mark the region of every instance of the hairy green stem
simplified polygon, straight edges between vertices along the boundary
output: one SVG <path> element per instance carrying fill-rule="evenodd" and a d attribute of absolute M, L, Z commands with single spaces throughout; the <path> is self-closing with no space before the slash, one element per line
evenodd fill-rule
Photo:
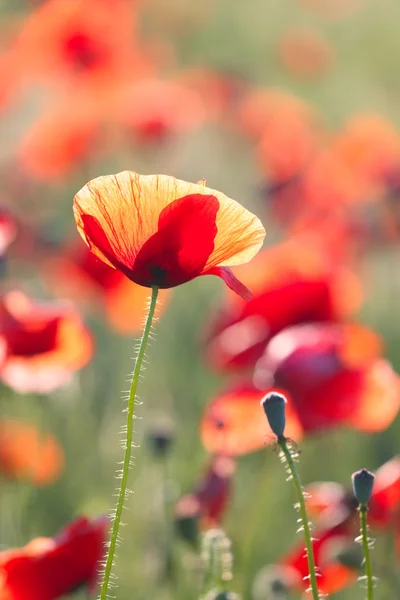
<path fill-rule="evenodd" d="M 287 444 L 287 438 L 281 435 L 278 439 L 278 443 L 283 453 L 286 460 L 287 467 L 291 475 L 293 481 L 298 502 L 299 511 L 303 528 L 306 547 L 310 581 L 310 585 L 312 593 L 313 600 L 319 600 L 320 597 L 318 589 L 315 562 L 311 535 L 309 522 L 302 488 L 300 480 L 292 454 Z"/>
<path fill-rule="evenodd" d="M 129 470 L 132 452 L 133 430 L 133 424 L 136 394 L 141 368 L 143 362 L 156 307 L 158 292 L 158 287 L 153 287 L 151 297 L 149 310 L 147 315 L 143 332 L 140 342 L 135 364 L 129 393 L 126 424 L 127 433 L 126 436 L 126 444 L 122 470 L 120 487 L 118 493 L 118 498 L 111 532 L 111 536 L 106 559 L 104 572 L 104 576 L 99 599 L 106 600 L 109 588 L 110 578 L 113 565 L 119 530 L 124 503 L 126 495 Z"/>
<path fill-rule="evenodd" d="M 367 504 L 360 504 L 359 508 L 360 522 L 360 529 L 362 546 L 364 558 L 366 580 L 367 582 L 367 600 L 373 600 L 373 577 L 368 537 L 367 516 Z"/>

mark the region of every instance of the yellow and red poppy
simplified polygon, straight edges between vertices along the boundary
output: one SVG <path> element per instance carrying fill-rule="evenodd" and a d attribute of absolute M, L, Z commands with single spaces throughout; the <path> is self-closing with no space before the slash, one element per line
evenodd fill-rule
<path fill-rule="evenodd" d="M 80 316 L 72 307 L 56 303 L 35 303 L 21 292 L 14 291 L 6 294 L 2 297 L 0 305 L 0 340 L 5 349 L 3 362 L 0 368 L 0 379 L 7 385 L 17 391 L 24 393 L 28 392 L 47 393 L 67 383 L 74 372 L 86 365 L 92 356 L 93 348 L 92 338 L 82 322 Z"/>
<path fill-rule="evenodd" d="M 81 586 L 87 586 L 91 591 L 97 583 L 100 562 L 104 555 L 104 545 L 107 535 L 108 519 L 104 517 L 92 521 L 81 516 L 70 523 L 52 538 L 36 538 L 22 548 L 0 551 L 0 597 L 5 600 L 54 600 L 71 592 Z"/>
<path fill-rule="evenodd" d="M 260 249 L 266 232 L 257 217 L 223 194 L 199 184 L 193 184 L 163 175 L 143 176 L 127 171 L 116 175 L 104 176 L 91 181 L 78 192 L 74 200 L 74 213 L 79 232 L 93 253 L 107 264 L 125 274 L 129 279 L 142 286 L 164 288 L 175 287 L 202 275 L 216 275 L 222 278 L 228 286 L 244 297 L 249 297 L 249 290 L 236 279 L 229 267 L 249 261 Z"/>

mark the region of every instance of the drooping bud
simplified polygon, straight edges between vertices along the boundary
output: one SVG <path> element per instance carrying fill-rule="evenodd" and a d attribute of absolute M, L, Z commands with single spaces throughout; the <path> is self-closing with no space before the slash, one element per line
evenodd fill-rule
<path fill-rule="evenodd" d="M 267 417 L 272 432 L 279 438 L 283 436 L 286 424 L 285 411 L 285 405 L 287 401 L 284 395 L 276 392 L 270 392 L 261 400 L 261 404 Z"/>
<path fill-rule="evenodd" d="M 241 600 L 241 599 L 237 594 L 230 591 L 221 591 L 211 590 L 204 598 L 204 600 Z"/>
<path fill-rule="evenodd" d="M 375 475 L 366 469 L 362 469 L 352 474 L 352 481 L 354 494 L 356 498 L 361 505 L 366 505 L 370 500 L 373 488 L 375 477 Z"/>

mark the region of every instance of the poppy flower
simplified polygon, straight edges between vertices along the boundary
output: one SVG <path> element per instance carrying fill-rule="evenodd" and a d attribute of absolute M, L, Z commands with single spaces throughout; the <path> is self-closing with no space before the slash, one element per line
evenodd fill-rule
<path fill-rule="evenodd" d="M 324 594 L 333 594 L 356 582 L 359 575 L 362 559 L 357 560 L 357 555 L 354 540 L 356 533 L 350 526 L 348 522 L 344 521 L 330 528 L 313 532 L 313 548 L 316 567 L 319 575 L 317 582 L 319 591 Z M 305 551 L 304 544 L 298 544 L 278 562 L 279 566 L 290 569 L 291 577 L 287 582 L 292 590 L 298 592 L 305 591 L 309 586 L 309 573 L 307 556 Z M 355 560 L 353 565 L 342 559 L 346 554 L 355 555 Z M 293 576 L 297 572 L 297 579 Z"/>
<path fill-rule="evenodd" d="M 2 256 L 8 247 L 16 237 L 17 231 L 16 223 L 10 214 L 4 210 L 0 210 L 0 257 Z"/>
<path fill-rule="evenodd" d="M 164 81 L 160 79 L 149 79 L 136 82 L 124 96 L 124 105 L 121 109 L 121 117 L 123 121 L 124 128 L 131 132 L 136 140 L 140 143 L 156 143 L 166 141 L 174 137 L 195 129 L 203 123 L 205 116 L 205 112 L 200 96 L 180 83 L 172 81 Z"/>
<path fill-rule="evenodd" d="M 75 94 L 73 98 L 68 97 L 68 102 L 60 103 L 51 108 L 38 118 L 28 130 L 21 141 L 18 151 L 18 159 L 23 171 L 31 177 L 39 181 L 50 181 L 62 179 L 87 160 L 98 152 L 101 123 L 101 117 L 97 106 L 92 102 L 88 103 L 84 97 Z"/>
<path fill-rule="evenodd" d="M 278 45 L 278 53 L 284 65 L 289 72 L 298 77 L 305 78 L 312 78 L 323 74 L 332 66 L 334 59 L 334 52 L 332 47 L 324 36 L 316 30 L 309 28 L 291 28 L 284 31 L 279 40 Z"/>
<path fill-rule="evenodd" d="M 52 600 L 68 594 L 81 586 L 87 586 L 91 591 L 96 584 L 99 566 L 104 554 L 104 543 L 106 539 L 108 524 L 108 519 L 104 517 L 92 521 L 81 516 L 70 523 L 52 538 L 36 538 L 20 549 L 11 549 L 0 552 L 0 597 L 9 600 Z"/>
<path fill-rule="evenodd" d="M 67 2 L 60 0 L 49 0 L 41 4 L 25 20 L 13 47 L 12 52 L 18 62 L 21 73 L 31 76 L 43 75 L 52 81 L 61 79 L 65 85 L 65 78 L 80 80 L 90 78 L 104 89 L 107 78 L 113 79 L 122 72 L 126 74 L 130 66 L 134 66 L 133 59 L 136 42 L 135 11 L 123 0 L 89 0 L 83 4 L 81 0 L 71 0 Z"/>
<path fill-rule="evenodd" d="M 49 433 L 40 432 L 35 426 L 13 420 L 3 419 L 0 422 L 0 470 L 5 476 L 20 480 L 27 480 L 38 486 L 52 484 L 59 476 L 64 466 L 64 453 L 55 437 Z"/>
<path fill-rule="evenodd" d="M 240 383 L 219 393 L 206 407 L 203 413 L 200 428 L 200 434 L 203 445 L 207 451 L 223 455 L 236 456 L 252 452 L 264 448 L 274 437 L 260 408 L 260 401 L 264 392 L 250 383 Z M 297 416 L 289 402 L 286 412 L 286 426 L 285 433 L 289 437 L 299 441 L 302 436 L 302 427 Z"/>
<path fill-rule="evenodd" d="M 379 336 L 367 328 L 352 324 L 316 324 L 301 325 L 286 329 L 273 338 L 267 347 L 263 356 L 256 365 L 254 381 L 261 388 L 275 385 L 286 390 L 305 433 L 315 432 L 342 425 L 363 431 L 375 432 L 385 430 L 397 415 L 400 404 L 400 380 L 387 361 L 381 359 L 381 344 Z"/>
<path fill-rule="evenodd" d="M 374 532 L 395 530 L 396 535 L 400 539 L 400 456 L 395 456 L 376 470 L 376 477 L 371 497 L 368 506 L 368 522 L 370 527 Z M 358 504 L 351 490 L 335 482 L 316 482 L 306 486 L 308 512 L 317 527 L 330 526 L 340 519 L 357 522 L 356 511 Z"/>
<path fill-rule="evenodd" d="M 0 339 L 5 348 L 5 358 L 0 369 L 0 378 L 6 385 L 21 393 L 31 392 L 44 393 L 52 391 L 68 382 L 72 373 L 85 365 L 91 357 L 93 348 L 91 336 L 85 328 L 78 314 L 70 307 L 55 303 L 35 303 L 22 293 L 14 291 L 4 295 L 0 304 Z"/>
<path fill-rule="evenodd" d="M 334 262 L 322 245 L 311 242 L 308 236 L 293 239 L 264 251 L 247 267 L 237 271 L 244 281 L 253 291 L 253 296 L 247 304 L 230 295 L 211 323 L 206 341 L 207 360 L 211 367 L 221 370 L 251 367 L 262 354 L 268 341 L 281 330 L 295 324 L 316 321 L 337 321 L 353 313 L 361 304 L 361 291 L 359 281 L 351 271 Z"/>
<path fill-rule="evenodd" d="M 192 493 L 182 497 L 178 503 L 176 509 L 176 516 L 186 516 L 189 507 L 199 519 L 203 528 L 211 528 L 219 525 L 227 508 L 231 493 L 232 479 L 236 466 L 233 460 L 226 456 L 215 456 L 212 459 L 203 477 Z"/>
<path fill-rule="evenodd" d="M 249 290 L 235 278 L 229 267 L 250 260 L 261 247 L 265 234 L 264 229 L 257 217 L 223 194 L 199 184 L 188 183 L 165 175 L 143 176 L 127 171 L 116 175 L 100 177 L 91 181 L 78 192 L 74 200 L 74 213 L 79 232 L 94 254 L 109 265 L 119 270 L 135 283 L 147 287 L 167 288 L 177 286 L 202 275 L 216 275 L 222 278 L 229 287 L 244 297 L 249 297 Z"/>
<path fill-rule="evenodd" d="M 100 300 L 100 310 L 106 311 L 108 321 L 113 329 L 119 334 L 130 334 L 141 330 L 146 312 L 146 304 L 148 297 L 148 290 L 130 281 L 119 271 L 112 268 L 94 255 L 86 245 L 74 243 L 65 248 L 64 253 L 59 256 L 45 261 L 44 267 L 51 285 L 56 291 L 71 297 L 77 302 L 84 302 L 90 309 Z M 162 290 L 160 294 L 162 301 L 158 306 L 159 310 L 164 310 L 168 303 L 168 290 Z"/>

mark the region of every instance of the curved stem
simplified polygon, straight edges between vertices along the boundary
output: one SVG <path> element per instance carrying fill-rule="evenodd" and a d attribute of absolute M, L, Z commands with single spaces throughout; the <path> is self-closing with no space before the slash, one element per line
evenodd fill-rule
<path fill-rule="evenodd" d="M 287 440 L 283 435 L 278 438 L 278 443 L 283 453 L 286 460 L 287 467 L 291 475 L 293 481 L 298 502 L 300 516 L 302 522 L 306 547 L 307 556 L 310 580 L 310 584 L 312 595 L 314 600 L 318 600 L 320 599 L 317 582 L 315 562 L 311 535 L 305 501 L 299 476 L 290 450 L 287 444 Z"/>
<path fill-rule="evenodd" d="M 362 545 L 363 552 L 365 564 L 365 571 L 367 583 L 367 600 L 373 600 L 373 577 L 371 561 L 370 556 L 370 551 L 368 539 L 367 516 L 367 505 L 361 503 L 359 508 L 360 520 L 360 529 Z"/>
<path fill-rule="evenodd" d="M 105 564 L 104 577 L 99 598 L 101 600 L 106 600 L 108 592 L 111 573 L 118 539 L 118 535 L 121 519 L 127 488 L 128 477 L 132 452 L 133 428 L 133 423 L 136 394 L 140 372 L 143 361 L 154 316 L 158 293 L 158 287 L 153 287 L 151 297 L 149 310 L 147 316 L 136 359 L 133 373 L 129 395 L 127 412 L 126 425 L 127 431 L 125 452 L 123 463 L 120 487 L 118 493 L 118 497 L 112 529 L 111 536 Z"/>

